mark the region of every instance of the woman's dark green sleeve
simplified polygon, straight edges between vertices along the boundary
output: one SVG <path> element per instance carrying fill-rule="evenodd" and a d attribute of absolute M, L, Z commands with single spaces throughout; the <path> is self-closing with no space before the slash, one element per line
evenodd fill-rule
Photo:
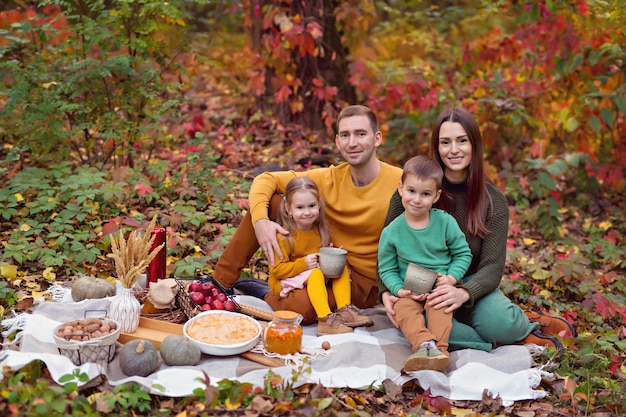
<path fill-rule="evenodd" d="M 388 212 L 385 221 L 384 225 L 385 227 L 389 224 L 396 218 L 404 212 L 404 207 L 402 206 L 402 202 L 401 197 L 397 191 L 391 196 Z M 379 290 L 379 301 L 383 302 L 382 301 L 382 294 L 389 291 L 384 284 L 381 279 L 377 267 L 376 274 L 377 283 Z"/>

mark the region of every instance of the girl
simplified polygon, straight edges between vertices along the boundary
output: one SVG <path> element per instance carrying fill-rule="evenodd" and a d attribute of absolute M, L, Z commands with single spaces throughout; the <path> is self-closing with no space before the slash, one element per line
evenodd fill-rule
<path fill-rule="evenodd" d="M 304 312 L 312 306 L 317 315 L 318 324 L 317 335 L 348 333 L 353 331 L 352 327 L 372 325 L 370 317 L 361 316 L 358 309 L 351 304 L 351 291 L 349 269 L 345 266 L 341 277 L 330 279 L 334 300 L 329 299 L 329 293 L 326 288 L 327 279 L 319 268 L 317 253 L 320 247 L 329 246 L 329 233 L 324 221 L 324 209 L 318 188 L 312 180 L 306 177 L 296 177 L 287 184 L 284 197 L 280 207 L 278 223 L 291 233 L 287 236 L 278 233 L 277 237 L 280 248 L 285 256 L 282 260 L 275 255 L 276 262 L 270 266 L 269 285 L 272 292 L 284 299 L 297 291 L 306 291 L 310 305 L 301 306 Z M 334 314 L 330 309 L 333 303 L 339 308 Z"/>

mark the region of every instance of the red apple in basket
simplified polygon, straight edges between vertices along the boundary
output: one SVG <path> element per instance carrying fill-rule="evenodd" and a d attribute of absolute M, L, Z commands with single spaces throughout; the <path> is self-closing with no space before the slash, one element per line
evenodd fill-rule
<path fill-rule="evenodd" d="M 215 287 L 214 286 L 211 290 L 211 294 L 214 298 L 219 294 L 221 293 L 219 289 Z"/>
<path fill-rule="evenodd" d="M 212 293 L 215 287 L 214 286 L 211 282 L 203 282 L 201 285 L 202 289 L 202 292 L 206 295 L 212 295 Z"/>
<path fill-rule="evenodd" d="M 215 298 L 211 304 L 212 309 L 217 310 L 224 310 L 224 303 L 221 301 Z"/>
<path fill-rule="evenodd" d="M 202 292 L 202 284 L 196 280 L 189 285 L 189 292 Z"/>
<path fill-rule="evenodd" d="M 201 310 L 204 311 L 212 310 L 211 305 L 209 304 L 204 304 L 201 306 Z"/>
<path fill-rule="evenodd" d="M 203 293 L 201 292 L 199 292 L 195 291 L 197 292 L 192 292 L 189 294 L 191 299 L 196 303 L 196 304 L 201 305 L 205 303 L 205 297 Z"/>
<path fill-rule="evenodd" d="M 210 295 L 206 296 L 205 295 L 204 302 L 205 304 L 209 304 L 213 301 L 214 297 Z"/>
<path fill-rule="evenodd" d="M 229 311 L 233 311 L 236 310 L 236 305 L 232 300 L 228 299 L 224 302 L 224 306 L 225 310 Z"/>
<path fill-rule="evenodd" d="M 221 293 L 221 292 L 216 296 L 215 297 L 216 299 L 222 302 L 225 302 L 227 299 L 227 297 L 225 293 Z"/>

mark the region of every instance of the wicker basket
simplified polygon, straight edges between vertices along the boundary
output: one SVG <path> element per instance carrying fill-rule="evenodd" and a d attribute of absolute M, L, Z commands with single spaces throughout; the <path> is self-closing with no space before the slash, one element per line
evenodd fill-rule
<path fill-rule="evenodd" d="M 191 279 L 182 279 L 176 278 L 176 282 L 180 285 L 180 289 L 177 294 L 176 302 L 188 318 L 192 318 L 202 311 L 200 307 L 193 301 L 189 295 L 186 284 L 195 281 L 203 282 L 210 281 L 222 292 L 226 294 L 228 298 L 234 302 L 236 307 L 234 311 L 248 315 L 262 320 L 271 321 L 273 316 L 272 312 L 265 310 L 237 303 L 218 282 L 211 278 L 206 276 L 202 276 Z"/>
<path fill-rule="evenodd" d="M 116 324 L 116 329 L 113 333 L 103 336 L 84 341 L 68 340 L 67 339 L 56 335 L 57 331 L 63 324 L 56 326 L 53 330 L 53 336 L 60 354 L 69 358 L 75 365 L 79 366 L 85 363 L 90 362 L 101 363 L 103 362 L 110 363 L 114 357 L 116 352 L 116 343 L 120 334 L 121 328 L 117 322 L 109 319 L 101 319 L 105 322 L 112 322 Z"/>
<path fill-rule="evenodd" d="M 200 307 L 190 296 L 188 291 L 188 287 L 191 282 L 210 282 L 230 299 L 235 303 L 235 312 L 240 312 L 241 309 L 238 303 L 236 303 L 223 287 L 218 282 L 207 276 L 199 276 L 192 279 L 187 279 L 175 278 L 175 279 L 179 286 L 179 290 L 176 297 L 176 302 L 177 304 L 189 319 L 194 317 L 202 311 Z"/>

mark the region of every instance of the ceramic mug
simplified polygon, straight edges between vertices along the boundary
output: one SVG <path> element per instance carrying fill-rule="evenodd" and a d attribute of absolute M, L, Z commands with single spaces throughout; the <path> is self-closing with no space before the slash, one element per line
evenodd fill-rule
<path fill-rule="evenodd" d="M 319 260 L 319 266 L 321 270 L 326 277 L 333 278 L 339 277 L 343 272 L 346 262 L 347 251 L 343 249 L 334 247 L 322 247 L 317 255 Z"/>
<path fill-rule="evenodd" d="M 407 268 L 404 281 L 404 288 L 410 290 L 415 294 L 421 294 L 430 292 L 434 286 L 437 278 L 437 272 L 420 266 L 413 263 L 409 262 Z"/>

